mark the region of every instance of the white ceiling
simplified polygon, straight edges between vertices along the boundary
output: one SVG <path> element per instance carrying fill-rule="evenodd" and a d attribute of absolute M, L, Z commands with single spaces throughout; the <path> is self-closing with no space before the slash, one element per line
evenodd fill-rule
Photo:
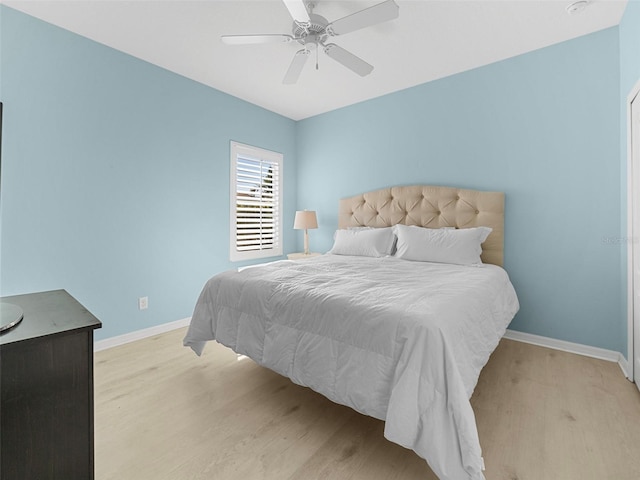
<path fill-rule="evenodd" d="M 565 9 L 574 0 L 395 0 L 400 7 L 398 19 L 331 39 L 374 66 L 374 70 L 368 77 L 360 77 L 320 52 L 318 71 L 313 60 L 307 63 L 296 85 L 282 85 L 282 79 L 295 53 L 300 47 L 298 43 L 233 46 L 224 45 L 219 38 L 222 34 L 291 33 L 292 18 L 281 0 L 158 0 L 0 0 L 5 4 L 23 12 L 295 120 L 305 118 L 537 49 L 619 24 L 627 0 L 591 0 L 582 12 L 570 16 Z M 383 0 L 318 0 L 314 11 L 332 21 L 377 3 Z"/>

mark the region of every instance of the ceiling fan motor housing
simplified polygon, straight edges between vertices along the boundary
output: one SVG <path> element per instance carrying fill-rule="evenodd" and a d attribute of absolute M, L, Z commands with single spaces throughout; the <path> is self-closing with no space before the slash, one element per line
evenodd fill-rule
<path fill-rule="evenodd" d="M 296 22 L 293 23 L 292 32 L 295 39 L 303 45 L 312 44 L 322 44 L 328 37 L 327 27 L 330 23 L 323 16 L 312 13 L 309 14 L 310 20 L 309 24 L 303 24 Z"/>

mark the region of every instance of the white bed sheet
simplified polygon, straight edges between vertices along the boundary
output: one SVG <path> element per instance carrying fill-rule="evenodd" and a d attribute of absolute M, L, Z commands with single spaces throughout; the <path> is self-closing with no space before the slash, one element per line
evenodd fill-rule
<path fill-rule="evenodd" d="M 483 480 L 483 462 L 474 414 L 469 401 L 480 373 L 519 307 L 515 291 L 505 271 L 495 265 L 465 266 L 408 261 L 395 258 L 377 258 L 326 255 L 299 262 L 281 261 L 239 271 L 223 272 L 208 281 L 199 297 L 184 343 L 200 355 L 207 341 L 215 340 L 300 384 L 311 388 L 335 402 L 385 421 L 385 438 L 413 450 L 426 460 L 441 480 Z"/>

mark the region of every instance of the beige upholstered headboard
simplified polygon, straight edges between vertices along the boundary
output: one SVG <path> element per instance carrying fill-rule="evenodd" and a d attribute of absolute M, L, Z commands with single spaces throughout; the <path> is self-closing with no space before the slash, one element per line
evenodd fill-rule
<path fill-rule="evenodd" d="M 437 186 L 400 186 L 382 189 L 340 200 L 338 224 L 339 228 L 358 226 L 383 227 L 398 224 L 415 225 L 432 228 L 448 227 L 465 228 L 480 226 L 492 227 L 492 232 L 482 246 L 483 250 L 481 257 L 483 262 L 503 266 L 504 232 L 504 192 L 487 192 Z"/>

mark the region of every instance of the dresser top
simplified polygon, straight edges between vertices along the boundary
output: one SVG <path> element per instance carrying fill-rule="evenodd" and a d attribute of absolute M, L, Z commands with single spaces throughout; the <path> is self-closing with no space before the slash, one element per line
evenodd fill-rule
<path fill-rule="evenodd" d="M 19 306 L 24 311 L 24 318 L 19 324 L 7 331 L 0 334 L 0 346 L 57 334 L 62 334 L 79 330 L 101 328 L 101 322 L 75 299 L 64 290 L 44 292 L 4 297 L 0 301 L 9 303 Z"/>

